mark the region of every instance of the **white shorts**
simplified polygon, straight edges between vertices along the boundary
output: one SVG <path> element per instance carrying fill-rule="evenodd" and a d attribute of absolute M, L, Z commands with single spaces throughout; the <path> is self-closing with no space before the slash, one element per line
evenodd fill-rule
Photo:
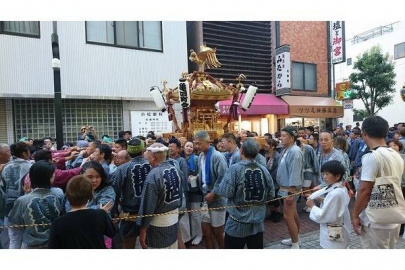
<path fill-rule="evenodd" d="M 210 210 L 208 211 L 202 211 L 202 222 L 205 223 L 210 223 L 212 227 L 219 227 L 224 225 L 225 223 L 226 211 L 224 210 Z M 206 202 L 204 202 L 203 206 L 200 208 L 203 210 L 208 208 L 208 206 Z"/>

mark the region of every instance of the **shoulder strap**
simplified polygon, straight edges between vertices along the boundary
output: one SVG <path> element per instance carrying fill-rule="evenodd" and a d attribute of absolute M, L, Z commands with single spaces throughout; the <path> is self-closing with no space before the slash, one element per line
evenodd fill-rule
<path fill-rule="evenodd" d="M 380 173 L 381 177 L 385 177 L 385 173 L 383 164 L 385 164 L 382 161 L 382 157 L 381 153 L 380 153 L 376 150 L 372 150 L 371 149 L 372 155 L 373 153 L 376 158 L 380 166 Z"/>

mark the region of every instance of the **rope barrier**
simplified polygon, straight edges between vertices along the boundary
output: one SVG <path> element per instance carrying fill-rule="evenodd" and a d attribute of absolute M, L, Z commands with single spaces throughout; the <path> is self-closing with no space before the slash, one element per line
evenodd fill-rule
<path fill-rule="evenodd" d="M 181 214 L 197 212 L 201 212 L 221 210 L 225 210 L 229 208 L 240 208 L 256 206 L 264 205 L 271 202 L 287 198 L 317 190 L 317 188 L 307 190 L 303 190 L 283 197 L 279 197 L 266 201 L 263 203 L 257 203 L 238 205 L 229 205 L 218 207 L 212 208 L 196 209 L 184 210 L 176 212 L 171 211 L 171 212 L 160 213 L 154 214 L 136 215 L 123 217 L 112 218 L 112 221 L 131 220 L 135 220 L 139 218 L 146 218 L 151 217 L 168 215 L 175 214 Z M 24 224 L 18 225 L 20 224 L 8 225 L 0 226 L 0 229 L 15 228 L 20 228 L 20 229 L 28 227 L 42 227 L 51 226 L 52 223 L 43 223 L 39 224 Z"/>

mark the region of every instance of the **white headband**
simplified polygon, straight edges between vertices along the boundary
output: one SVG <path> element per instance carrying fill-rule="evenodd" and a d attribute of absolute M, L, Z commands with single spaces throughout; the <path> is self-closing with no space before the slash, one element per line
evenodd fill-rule
<path fill-rule="evenodd" d="M 160 152 L 164 152 L 169 150 L 169 148 L 165 146 L 161 146 L 163 147 L 150 147 L 146 148 L 147 151 L 151 151 L 153 153 Z"/>

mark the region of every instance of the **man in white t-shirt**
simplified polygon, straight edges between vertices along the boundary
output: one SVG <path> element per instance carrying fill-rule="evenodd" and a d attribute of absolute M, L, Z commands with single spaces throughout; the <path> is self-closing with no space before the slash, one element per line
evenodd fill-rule
<path fill-rule="evenodd" d="M 379 224 L 370 222 L 364 211 L 369 203 L 371 194 L 374 184 L 376 178 L 381 176 L 381 165 L 374 153 L 370 152 L 364 155 L 362 159 L 362 166 L 360 187 L 357 193 L 356 201 L 352 216 L 353 227 L 356 234 L 360 235 L 362 247 L 374 249 L 394 249 L 399 235 L 400 224 Z M 366 119 L 362 125 L 363 140 L 371 150 L 374 150 L 380 154 L 382 161 L 385 175 L 397 177 L 399 187 L 401 184 L 401 180 L 404 167 L 404 163 L 400 155 L 392 149 L 386 147 L 385 139 L 389 126 L 386 120 L 378 116 L 373 116 Z"/>

